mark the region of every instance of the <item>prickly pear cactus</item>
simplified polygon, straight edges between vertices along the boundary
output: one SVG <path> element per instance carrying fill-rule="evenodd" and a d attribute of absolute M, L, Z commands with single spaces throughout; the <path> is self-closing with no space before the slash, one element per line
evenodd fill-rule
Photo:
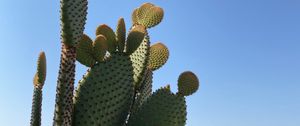
<path fill-rule="evenodd" d="M 183 72 L 178 79 L 178 93 L 172 93 L 169 86 L 161 88 L 152 93 L 152 82 L 154 71 L 162 67 L 167 61 L 169 57 L 169 51 L 166 45 L 160 42 L 151 45 L 148 29 L 157 25 L 162 21 L 164 14 L 163 9 L 151 3 L 146 3 L 135 9 L 132 14 L 132 25 L 127 33 L 124 19 L 120 17 L 115 31 L 107 25 L 103 24 L 96 27 L 95 39 L 92 39 L 87 35 L 83 33 L 86 16 L 87 4 L 87 0 L 61 0 L 62 42 L 62 49 L 61 62 L 57 86 L 57 91 L 53 125 L 56 126 L 184 126 L 186 122 L 186 104 L 185 97 L 195 93 L 199 87 L 199 81 L 196 75 L 189 71 Z M 41 52 L 38 62 L 38 69 L 34 79 L 34 90 L 31 121 L 31 126 L 41 126 L 41 121 L 40 117 L 41 113 L 42 89 L 46 74 L 46 67 L 45 54 Z M 77 87 L 74 92 L 75 60 L 88 68 L 86 73 L 79 82 Z"/>

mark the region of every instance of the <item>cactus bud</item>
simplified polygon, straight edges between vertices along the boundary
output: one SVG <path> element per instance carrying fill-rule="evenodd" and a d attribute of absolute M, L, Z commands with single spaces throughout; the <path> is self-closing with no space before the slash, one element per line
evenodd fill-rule
<path fill-rule="evenodd" d="M 41 52 L 39 55 L 37 63 L 37 73 L 35 74 L 33 82 L 35 87 L 39 87 L 41 88 L 43 87 L 46 76 L 46 57 L 44 52 Z"/>

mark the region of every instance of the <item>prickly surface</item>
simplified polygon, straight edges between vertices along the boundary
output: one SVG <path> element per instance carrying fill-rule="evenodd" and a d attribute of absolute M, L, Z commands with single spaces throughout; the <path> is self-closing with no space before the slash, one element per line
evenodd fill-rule
<path fill-rule="evenodd" d="M 198 90 L 199 86 L 199 81 L 197 77 L 193 72 L 187 71 L 185 72 L 184 72 L 179 76 L 178 81 L 178 92 L 179 94 L 184 96 L 188 96 L 194 93 Z"/>
<path fill-rule="evenodd" d="M 138 87 L 140 86 L 140 82 L 142 79 L 144 75 L 145 69 L 146 69 L 149 55 L 149 51 L 150 45 L 149 37 L 147 32 L 147 30 L 144 38 L 142 42 L 137 48 L 130 56 L 131 61 L 132 61 L 134 76 L 134 83 L 136 87 Z"/>
<path fill-rule="evenodd" d="M 163 9 L 150 3 L 145 3 L 138 8 L 133 11 L 132 16 L 133 25 L 138 24 L 142 25 L 148 28 L 154 27 L 155 26 L 161 22 L 163 18 L 164 14 L 164 13 Z"/>
<path fill-rule="evenodd" d="M 30 126 L 40 126 L 41 124 L 41 113 L 42 107 L 41 109 L 42 105 L 42 88 L 36 87 L 34 89 L 32 103 L 32 108 L 31 115 Z"/>
<path fill-rule="evenodd" d="M 74 47 L 69 47 L 63 44 L 62 43 L 60 66 L 57 84 L 56 93 L 56 98 L 55 103 L 56 101 L 55 108 L 54 117 L 54 121 L 53 125 L 56 126 L 72 126 L 72 122 L 73 106 L 73 102 L 72 100 L 73 96 L 74 84 L 75 70 L 76 52 L 76 48 Z"/>
<path fill-rule="evenodd" d="M 154 27 L 155 26 L 159 24 L 162 20 L 164 16 L 164 12 L 162 8 L 155 6 L 154 6 L 150 8 L 147 12 L 145 17 L 141 20 L 139 20 L 139 24 L 141 24 L 147 27 L 148 28 Z"/>
<path fill-rule="evenodd" d="M 123 52 L 124 50 L 125 44 L 126 34 L 126 30 L 125 23 L 123 18 L 120 18 L 118 21 L 116 32 L 116 36 L 118 48 L 119 52 Z"/>
<path fill-rule="evenodd" d="M 96 30 L 96 36 L 100 35 L 101 34 L 105 36 L 107 41 L 108 49 L 109 52 L 112 53 L 116 51 L 117 43 L 115 34 L 113 30 L 108 26 L 104 24 L 103 24 L 99 26 L 98 26 Z"/>
<path fill-rule="evenodd" d="M 88 67 L 89 67 L 93 66 L 96 62 L 96 60 L 93 56 L 93 44 L 92 46 L 93 41 L 89 38 L 90 37 L 84 34 L 79 42 L 76 46 L 77 49 L 76 50 L 77 54 L 76 55 L 77 62 L 78 61 L 82 64 Z"/>
<path fill-rule="evenodd" d="M 163 44 L 161 43 L 157 43 L 153 45 L 150 48 L 149 61 L 149 65 L 148 67 L 152 70 L 156 70 L 163 66 L 167 61 L 169 56 L 169 52 L 168 48 Z"/>
<path fill-rule="evenodd" d="M 126 53 L 129 54 L 133 53 L 141 44 L 143 41 L 147 33 L 147 32 L 144 26 L 140 25 L 136 25 L 134 26 L 133 26 L 128 35 L 126 43 Z"/>
<path fill-rule="evenodd" d="M 60 9 L 61 17 L 61 38 L 63 43 L 67 45 L 65 46 L 76 46 L 76 45 L 80 40 L 84 30 L 85 20 L 86 22 L 87 8 L 87 4 L 88 4 L 87 0 L 60 0 L 61 10 Z"/>
<path fill-rule="evenodd" d="M 128 126 L 184 126 L 186 121 L 186 111 L 185 98 L 174 94 L 167 88 L 162 88 L 153 93 L 151 97 L 144 103 L 136 114 L 135 114 L 130 118 Z"/>
<path fill-rule="evenodd" d="M 151 96 L 152 92 L 152 84 L 153 74 L 152 70 L 148 69 L 145 72 L 144 78 L 141 82 L 141 86 L 136 96 L 136 100 L 133 106 L 132 113 L 133 115 L 137 110 L 138 112 L 138 110 L 145 101 Z"/>
<path fill-rule="evenodd" d="M 79 83 L 78 89 L 76 90 L 74 102 L 75 108 L 74 114 L 75 114 L 73 122 L 74 126 L 94 126 L 98 125 L 105 126 L 121 126 L 125 122 L 131 102 L 133 99 L 133 91 L 134 93 L 133 80 L 132 65 L 128 56 L 123 54 L 116 54 L 114 53 L 111 58 L 107 61 L 98 63 L 90 69 Z"/>
<path fill-rule="evenodd" d="M 156 6 L 154 4 L 150 3 L 145 3 L 140 6 L 136 15 L 138 19 L 138 23 L 141 23 L 142 20 L 146 18 L 146 14 L 147 15 L 149 10 L 150 10 L 151 7 Z"/>

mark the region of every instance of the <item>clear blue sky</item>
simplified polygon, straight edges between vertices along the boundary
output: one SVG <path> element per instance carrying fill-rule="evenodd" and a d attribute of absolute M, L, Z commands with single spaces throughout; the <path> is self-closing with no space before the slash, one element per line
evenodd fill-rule
<path fill-rule="evenodd" d="M 152 0 L 151 2 L 164 8 L 165 12 L 165 17 L 162 23 L 158 26 L 149 30 L 152 42 L 163 41 L 170 49 L 170 59 L 164 67 L 155 72 L 154 89 L 170 83 L 172 89 L 175 93 L 177 89 L 176 83 L 178 75 L 183 71 L 188 70 L 194 71 L 201 79 L 201 88 L 196 94 L 187 98 L 188 108 L 188 117 L 187 126 L 300 126 L 300 0 L 294 0 L 159 0 Z M 44 87 L 43 112 L 42 122 L 44 126 L 52 125 L 56 84 L 60 56 L 59 21 L 59 0 L 0 0 L 0 59 L 0 126 L 23 126 L 29 124 L 33 86 L 32 79 L 36 69 L 36 61 L 38 54 L 42 49 L 46 52 L 48 67 L 47 79 Z M 141 0 L 89 0 L 88 18 L 85 32 L 93 38 L 96 26 L 105 23 L 114 28 L 119 17 L 124 16 L 128 29 L 131 23 L 130 18 L 132 10 L 147 1 Z M 85 72 L 87 68 L 78 64 L 76 83 Z"/>

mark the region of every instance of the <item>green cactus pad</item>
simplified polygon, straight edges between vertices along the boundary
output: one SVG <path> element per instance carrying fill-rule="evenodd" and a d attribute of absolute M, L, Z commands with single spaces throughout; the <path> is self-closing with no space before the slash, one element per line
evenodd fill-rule
<path fill-rule="evenodd" d="M 92 126 L 96 125 L 107 126 L 122 126 L 127 118 L 128 111 L 130 107 L 134 92 L 132 66 L 129 56 L 123 54 L 113 53 L 110 59 L 104 62 L 100 62 L 95 65 L 90 69 L 79 83 L 79 85 L 75 93 L 74 106 L 74 118 L 73 122 L 74 126 Z"/>
<path fill-rule="evenodd" d="M 106 38 L 102 35 L 98 35 L 93 43 L 93 55 L 95 59 L 99 62 L 102 62 L 103 61 L 106 54 L 107 48 L 108 48 L 107 46 L 107 42 Z"/>
<path fill-rule="evenodd" d="M 163 66 L 167 61 L 169 56 L 169 52 L 168 48 L 163 44 L 161 43 L 157 43 L 153 45 L 150 48 L 149 60 L 149 64 L 148 67 L 153 70 L 156 70 Z"/>
<path fill-rule="evenodd" d="M 119 52 L 123 52 L 124 50 L 126 35 L 126 30 L 125 23 L 123 18 L 120 18 L 118 21 L 116 32 L 116 36 L 118 48 Z"/>
<path fill-rule="evenodd" d="M 61 2 L 61 11 L 60 9 L 61 14 L 60 19 L 61 17 L 61 38 L 63 43 L 68 46 L 76 46 L 77 44 L 80 40 L 82 36 L 86 19 L 87 11 L 87 4 L 88 4 L 87 0 L 60 0 Z"/>
<path fill-rule="evenodd" d="M 39 55 L 37 63 L 37 71 L 34 77 L 33 83 L 35 87 L 37 87 L 42 88 L 45 80 L 46 78 L 46 57 L 44 52 L 41 52 Z"/>
<path fill-rule="evenodd" d="M 82 64 L 88 67 L 89 67 L 93 66 L 96 62 L 96 60 L 93 56 L 93 44 L 92 44 L 93 42 L 88 36 L 84 34 L 81 39 L 81 41 L 77 44 L 76 48 L 77 53 L 76 57 L 77 61 L 78 61 Z"/>
<path fill-rule="evenodd" d="M 164 13 L 163 9 L 150 3 L 145 3 L 133 12 L 132 16 L 133 24 L 140 24 L 148 28 L 154 27 L 155 26 L 161 22 L 163 18 L 164 14 Z"/>
<path fill-rule="evenodd" d="M 144 26 L 141 25 L 137 25 L 133 27 L 129 33 L 127 38 L 126 53 L 129 54 L 133 53 L 140 45 L 143 42 L 143 38 L 144 40 L 146 34 L 146 30 Z"/>
<path fill-rule="evenodd" d="M 96 30 L 96 36 L 100 34 L 104 35 L 106 38 L 107 39 L 108 51 L 111 53 L 115 52 L 116 50 L 117 45 L 116 36 L 113 30 L 108 26 L 104 24 L 101 24 L 103 25 L 98 26 Z"/>
<path fill-rule="evenodd" d="M 185 71 L 187 72 L 184 72 L 179 76 L 178 81 L 178 94 L 185 96 L 188 96 L 194 93 L 198 90 L 199 86 L 199 81 L 196 75 L 193 73 L 189 71 Z"/>
<path fill-rule="evenodd" d="M 157 25 L 162 21 L 164 14 L 164 12 L 162 8 L 155 6 L 153 7 L 151 7 L 147 12 L 147 14 L 144 19 L 140 20 L 139 19 L 139 24 L 141 24 L 148 28 L 149 28 L 153 27 Z"/>
<path fill-rule="evenodd" d="M 186 111 L 185 98 L 174 94 L 170 91 L 169 87 L 165 87 L 158 90 L 151 95 L 148 99 L 141 107 L 139 111 L 137 113 L 130 117 L 128 126 L 184 126 L 186 121 Z"/>
<path fill-rule="evenodd" d="M 145 37 L 144 37 L 142 42 L 138 47 L 130 56 L 133 65 L 134 71 L 134 83 L 137 88 L 141 85 L 140 83 L 143 78 L 145 70 L 146 70 L 148 61 L 150 44 L 149 37 L 147 31 L 145 33 Z"/>
<path fill-rule="evenodd" d="M 146 3 L 142 4 L 138 9 L 138 13 L 137 11 L 136 15 L 138 19 L 138 21 L 144 19 L 146 16 L 151 7 L 156 6 L 154 4 L 150 3 Z"/>

